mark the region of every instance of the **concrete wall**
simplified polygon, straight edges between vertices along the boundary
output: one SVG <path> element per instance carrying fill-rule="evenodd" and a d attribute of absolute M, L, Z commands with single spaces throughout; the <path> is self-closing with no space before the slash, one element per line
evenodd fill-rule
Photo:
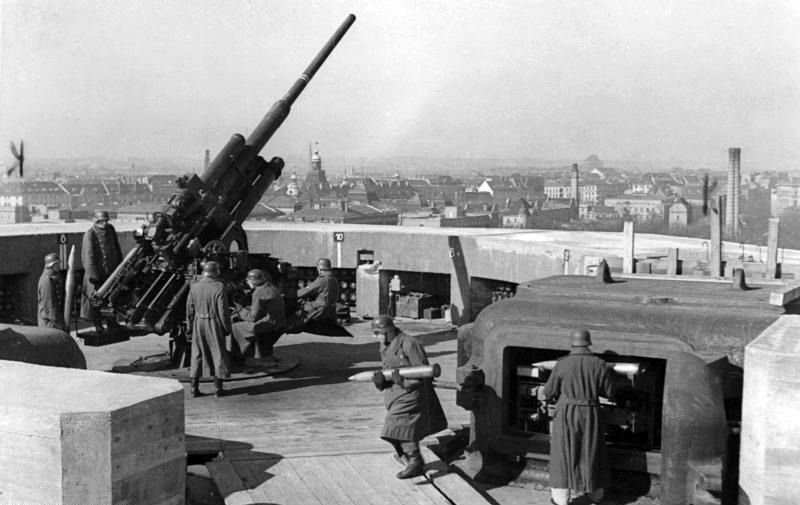
<path fill-rule="evenodd" d="M 80 258 L 82 235 L 92 224 L 87 223 L 28 225 L 20 225 L 4 227 L 6 230 L 17 231 L 17 233 L 0 235 L 0 276 L 14 275 L 18 277 L 12 288 L 19 290 L 19 295 L 15 303 L 15 315 L 28 320 L 35 324 L 37 301 L 36 297 L 38 280 L 43 270 L 43 258 L 47 253 L 56 252 L 65 256 L 64 262 L 72 245 L 75 245 L 79 269 L 82 268 Z M 123 255 L 135 245 L 130 226 L 116 226 Z M 67 243 L 63 254 L 59 241 L 62 234 L 66 236 Z"/>
<path fill-rule="evenodd" d="M 365 249 L 374 250 L 375 261 L 381 261 L 383 270 L 420 272 L 450 275 L 451 280 L 450 303 L 461 317 L 461 323 L 470 320 L 469 279 L 474 276 L 517 283 L 532 279 L 565 273 L 564 250 L 559 244 L 531 247 L 523 242 L 517 242 L 507 233 L 491 233 L 479 235 L 454 229 L 425 230 L 396 227 L 379 227 L 359 228 L 304 226 L 281 229 L 275 228 L 267 230 L 247 229 L 250 252 L 268 252 L 274 256 L 290 261 L 295 266 L 313 266 L 321 255 L 330 257 L 333 264 L 346 268 L 356 268 L 357 250 Z M 584 273 L 584 253 L 577 249 L 570 257 L 570 273 Z M 332 231 L 343 231 L 346 237 L 342 243 L 335 243 Z M 592 262 L 597 262 L 596 256 L 589 255 Z"/>
<path fill-rule="evenodd" d="M 313 267 L 320 256 L 330 257 L 335 267 L 355 269 L 358 249 L 371 249 L 386 270 L 418 272 L 449 275 L 451 284 L 450 302 L 461 316 L 456 322 L 470 321 L 469 280 L 474 277 L 517 283 L 559 274 L 585 275 L 594 273 L 594 268 L 604 257 L 614 270 L 622 263 L 624 236 L 618 232 L 575 232 L 552 230 L 515 230 L 468 228 L 415 228 L 394 226 L 265 222 L 245 222 L 250 252 L 266 252 L 300 267 Z M 89 223 L 0 226 L 0 275 L 27 273 L 25 293 L 35 294 L 43 255 L 57 249 L 59 234 L 66 233 L 69 244 L 78 244 Z M 707 254 L 700 239 L 642 234 L 636 234 L 634 253 L 637 259 L 666 257 L 668 248 L 679 248 L 684 274 L 692 274 L 699 259 Z M 123 253 L 135 245 L 132 236 L 133 224 L 116 223 Z M 781 271 L 788 272 L 794 268 L 800 273 L 800 251 L 789 251 Z M 25 312 L 17 314 L 35 321 L 35 295 L 23 302 Z M 344 242 L 334 242 L 333 232 L 344 232 Z M 741 251 L 726 243 L 726 251 Z M 753 245 L 746 254 L 757 254 Z"/>
<path fill-rule="evenodd" d="M 800 487 L 797 483 L 800 473 L 800 434 L 797 410 L 800 403 L 800 327 L 800 315 L 783 315 L 745 348 L 744 388 L 740 459 L 739 485 L 752 505 L 795 505 L 800 503 Z"/>
<path fill-rule="evenodd" d="M 175 380 L 50 367 L 0 360 L 0 382 L 3 392 L 0 410 L 0 504 L 40 503 L 55 504 L 102 504 L 128 505 L 141 504 L 178 505 L 184 503 L 186 460 L 184 436 L 184 395 L 182 386 Z"/>

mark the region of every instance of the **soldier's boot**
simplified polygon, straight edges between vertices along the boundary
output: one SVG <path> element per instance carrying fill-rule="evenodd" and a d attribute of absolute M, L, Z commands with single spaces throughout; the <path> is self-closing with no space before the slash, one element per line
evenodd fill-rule
<path fill-rule="evenodd" d="M 216 391 L 216 397 L 220 397 L 224 395 L 223 382 L 224 381 L 220 378 L 214 378 L 214 382 Z"/>
<path fill-rule="evenodd" d="M 199 389 L 199 385 L 200 379 L 199 377 L 195 377 L 191 379 L 191 393 L 192 397 L 197 397 L 202 396 L 202 394 Z"/>
<path fill-rule="evenodd" d="M 419 450 L 415 450 L 406 453 L 407 464 L 406 468 L 397 474 L 397 479 L 406 479 L 418 476 L 423 475 L 424 462 Z"/>

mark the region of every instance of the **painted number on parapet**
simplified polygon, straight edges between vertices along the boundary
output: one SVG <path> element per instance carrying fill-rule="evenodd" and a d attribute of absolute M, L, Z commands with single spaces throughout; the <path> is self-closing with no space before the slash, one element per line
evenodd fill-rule
<path fill-rule="evenodd" d="M 342 232 L 334 232 L 333 235 L 334 241 L 337 242 L 343 242 L 344 240 L 344 233 Z"/>

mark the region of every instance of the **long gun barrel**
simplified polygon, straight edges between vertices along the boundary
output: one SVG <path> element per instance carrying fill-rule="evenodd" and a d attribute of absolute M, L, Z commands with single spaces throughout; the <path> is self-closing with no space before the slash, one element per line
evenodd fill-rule
<path fill-rule="evenodd" d="M 159 333 L 171 332 L 182 319 L 189 279 L 193 273 L 192 266 L 199 260 L 228 250 L 235 242 L 240 251 L 247 249 L 246 236 L 241 226 L 273 181 L 281 175 L 284 163 L 278 156 L 267 161 L 258 154 L 288 116 L 292 105 L 355 21 L 355 16 L 350 14 L 282 98 L 275 102 L 246 140 L 241 134 L 234 134 L 200 176 L 193 174 L 183 176 L 176 181 L 179 188 L 164 208 L 134 235 L 137 245 L 125 258 L 112 275 L 92 297 L 92 303 L 105 312 L 111 312 L 125 320 L 129 327 L 138 327 Z"/>
<path fill-rule="evenodd" d="M 289 113 L 293 104 L 356 19 L 354 15 L 350 13 L 344 21 L 295 82 L 282 99 L 276 101 L 258 125 L 245 141 L 241 135 L 235 135 L 226 147 L 215 158 L 200 177 L 206 184 L 213 184 L 219 177 L 226 167 L 224 156 L 228 154 L 227 147 L 236 148 L 242 146 L 244 157 L 243 162 L 250 162 L 260 151 L 281 125 Z M 237 145 L 231 145 L 235 139 Z M 249 159 L 245 159 L 249 153 Z"/>

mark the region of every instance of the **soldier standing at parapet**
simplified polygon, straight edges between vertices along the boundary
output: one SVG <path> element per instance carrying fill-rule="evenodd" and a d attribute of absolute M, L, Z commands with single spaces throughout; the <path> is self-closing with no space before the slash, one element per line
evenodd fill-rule
<path fill-rule="evenodd" d="M 447 426 L 446 418 L 432 383 L 432 379 L 404 379 L 396 369 L 401 368 L 428 365 L 428 360 L 423 347 L 419 341 L 396 328 L 391 317 L 382 315 L 372 321 L 371 325 L 375 336 L 380 342 L 380 351 L 383 369 L 394 369 L 391 381 L 386 381 L 382 372 L 374 372 L 373 381 L 378 389 L 384 391 L 384 401 L 387 413 L 381 437 L 392 445 L 396 452 L 395 459 L 406 467 L 396 475 L 401 479 L 422 475 L 424 464 L 419 448 L 419 441 L 431 434 L 444 430 Z"/>
<path fill-rule="evenodd" d="M 247 353 L 250 345 L 254 345 L 255 349 L 254 355 L 258 358 L 272 356 L 274 345 L 286 329 L 286 321 L 285 306 L 280 291 L 273 283 L 269 274 L 258 269 L 248 271 L 247 278 L 247 284 L 253 290 L 251 298 L 251 306 L 238 308 L 233 316 L 239 321 L 232 324 L 232 336 L 238 345 L 240 353 L 243 357 Z"/>
<path fill-rule="evenodd" d="M 598 397 L 612 398 L 615 392 L 613 380 L 605 361 L 594 355 L 589 348 L 591 344 L 590 334 L 586 329 L 572 333 L 570 354 L 558 360 L 544 389 L 544 396 L 557 401 L 552 426 L 549 477 L 552 497 L 551 502 L 557 505 L 567 505 L 570 499 L 570 490 L 589 493 L 591 501 L 598 504 L 603 498 L 604 490 L 610 483 L 610 474 L 605 447 L 604 432 Z"/>
<path fill-rule="evenodd" d="M 201 376 L 213 376 L 217 396 L 223 396 L 223 378 L 230 377 L 228 357 L 225 347 L 225 338 L 231 329 L 231 323 L 227 300 L 223 283 L 217 279 L 219 272 L 219 264 L 213 260 L 204 263 L 202 277 L 190 287 L 186 305 L 187 337 L 192 338 L 190 372 L 192 396 L 200 396 L 199 383 Z"/>
<path fill-rule="evenodd" d="M 319 258 L 317 267 L 319 275 L 312 283 L 297 292 L 298 299 L 308 298 L 311 300 L 304 304 L 305 322 L 315 321 L 326 322 L 334 324 L 337 322 L 336 304 L 339 298 L 339 285 L 338 281 L 332 272 L 330 259 L 326 258 Z"/>
<path fill-rule="evenodd" d="M 64 316 L 65 294 L 65 286 L 60 274 L 60 256 L 56 253 L 49 253 L 44 258 L 44 269 L 38 281 L 38 326 L 42 327 L 55 328 L 66 331 L 67 327 Z"/>
<path fill-rule="evenodd" d="M 90 302 L 90 297 L 110 276 L 123 259 L 115 228 L 109 222 L 109 214 L 105 211 L 95 211 L 94 216 L 95 222 L 91 228 L 84 233 L 82 244 L 82 261 L 85 271 L 83 279 L 83 294 L 81 302 L 81 318 L 92 321 L 97 331 L 102 333 L 107 330 L 102 326 L 102 318 L 98 309 L 92 306 Z M 108 321 L 111 327 L 116 326 L 116 321 Z"/>

